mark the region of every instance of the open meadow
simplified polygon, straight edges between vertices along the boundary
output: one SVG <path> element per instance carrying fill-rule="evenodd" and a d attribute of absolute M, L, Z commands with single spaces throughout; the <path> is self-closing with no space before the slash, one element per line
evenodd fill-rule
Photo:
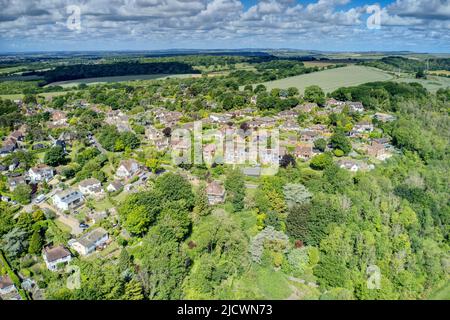
<path fill-rule="evenodd" d="M 341 87 L 348 86 L 356 86 L 367 82 L 380 81 L 387 81 L 393 79 L 392 75 L 386 72 L 373 68 L 362 66 L 353 65 L 345 67 L 321 71 L 287 78 L 263 83 L 269 90 L 275 88 L 286 89 L 290 87 L 297 87 L 302 93 L 306 87 L 313 85 L 318 85 L 326 92 L 331 92 Z"/>

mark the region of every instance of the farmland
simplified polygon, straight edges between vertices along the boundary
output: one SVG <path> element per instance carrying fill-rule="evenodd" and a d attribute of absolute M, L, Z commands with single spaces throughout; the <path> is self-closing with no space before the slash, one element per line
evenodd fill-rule
<path fill-rule="evenodd" d="M 152 74 L 148 75 L 136 75 L 120 76 L 104 77 L 90 78 L 75 80 L 56 82 L 49 84 L 49 86 L 60 86 L 65 88 L 70 87 L 78 86 L 80 84 L 89 84 L 93 85 L 94 84 L 116 82 L 124 82 L 138 80 L 151 80 L 173 78 L 186 78 L 195 76 L 199 75 L 189 74 L 169 75 L 167 74 Z"/>
<path fill-rule="evenodd" d="M 419 83 L 431 92 L 435 92 L 439 89 L 443 88 L 444 89 L 450 86 L 450 78 L 429 75 L 426 79 L 422 79 L 408 78 L 402 77 L 394 80 L 394 81 L 399 82 L 415 82 Z"/>
<path fill-rule="evenodd" d="M 297 87 L 302 93 L 305 88 L 311 85 L 318 85 L 326 92 L 330 92 L 340 87 L 347 86 L 354 86 L 368 82 L 379 81 L 387 81 L 393 79 L 392 75 L 386 72 L 373 68 L 352 65 L 345 67 L 333 69 L 291 77 L 274 81 L 263 83 L 269 90 L 275 88 L 286 89 L 290 87 Z"/>

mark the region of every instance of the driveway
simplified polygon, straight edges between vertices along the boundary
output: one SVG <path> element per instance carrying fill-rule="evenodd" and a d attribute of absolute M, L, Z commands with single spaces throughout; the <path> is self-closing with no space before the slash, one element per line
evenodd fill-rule
<path fill-rule="evenodd" d="M 83 231 L 79 226 L 79 220 L 69 215 L 66 215 L 61 213 L 55 208 L 47 203 L 43 202 L 44 203 L 39 204 L 39 207 L 43 209 L 48 209 L 56 213 L 57 217 L 56 219 L 70 228 L 72 229 L 71 234 L 75 236 L 81 235 Z"/>

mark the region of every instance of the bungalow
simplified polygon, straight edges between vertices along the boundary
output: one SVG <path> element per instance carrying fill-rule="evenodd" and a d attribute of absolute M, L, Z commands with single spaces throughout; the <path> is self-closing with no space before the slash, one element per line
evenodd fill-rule
<path fill-rule="evenodd" d="M 116 172 L 116 176 L 119 178 L 123 178 L 128 179 L 130 178 L 137 173 L 140 168 L 140 167 L 139 163 L 134 160 L 130 159 L 128 160 L 122 160 L 120 163 L 118 168 Z"/>
<path fill-rule="evenodd" d="M 10 275 L 3 275 L 5 276 L 0 276 L 0 294 L 4 295 L 7 294 L 11 293 L 17 290 L 13 282 L 9 276 Z"/>
<path fill-rule="evenodd" d="M 313 154 L 314 156 L 313 149 L 313 145 L 299 145 L 301 146 L 297 146 L 295 150 L 295 155 L 299 158 L 303 160 L 307 161 L 312 158 Z"/>
<path fill-rule="evenodd" d="M 104 246 L 107 242 L 109 240 L 109 236 L 106 230 L 102 228 L 97 228 L 85 234 L 77 240 L 73 241 L 71 244 L 72 248 L 80 254 L 84 256 L 89 254 L 93 252 L 98 247 Z"/>
<path fill-rule="evenodd" d="M 32 182 L 38 182 L 45 181 L 47 182 L 53 178 L 54 174 L 53 168 L 48 166 L 44 164 L 41 164 L 37 166 L 29 169 L 28 174 Z"/>
<path fill-rule="evenodd" d="M 55 247 L 47 246 L 49 247 L 44 247 L 42 251 L 43 257 L 44 260 L 49 271 L 56 271 L 58 270 L 58 266 L 61 264 L 69 263 L 72 259 L 71 254 L 66 248 L 61 245 Z"/>
<path fill-rule="evenodd" d="M 101 182 L 98 180 L 94 178 L 90 178 L 84 180 L 80 182 L 78 187 L 80 191 L 84 196 L 93 195 L 98 195 L 104 192 L 101 186 Z"/>
<path fill-rule="evenodd" d="M 106 189 L 109 192 L 116 192 L 123 188 L 123 184 L 118 180 L 115 180 L 108 185 Z"/>
<path fill-rule="evenodd" d="M 75 208 L 82 204 L 84 200 L 83 196 L 79 191 L 71 189 L 69 189 L 64 191 L 57 193 L 53 196 L 53 202 L 54 204 L 59 210 L 64 211 Z"/>
<path fill-rule="evenodd" d="M 217 204 L 222 203 L 225 201 L 225 196 L 226 192 L 224 187 L 218 183 L 214 181 L 210 183 L 209 183 L 206 189 L 207 196 L 209 204 L 213 205 Z"/>

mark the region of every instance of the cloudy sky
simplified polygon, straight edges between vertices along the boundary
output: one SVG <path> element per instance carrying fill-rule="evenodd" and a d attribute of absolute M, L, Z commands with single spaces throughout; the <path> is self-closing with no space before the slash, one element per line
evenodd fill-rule
<path fill-rule="evenodd" d="M 341 51 L 402 50 L 422 52 L 450 52 L 450 0 L 382 0 L 377 2 L 369 0 L 0 0 L 0 52 L 74 50 L 150 50 L 180 48 L 213 49 L 220 48 L 290 48 Z"/>

